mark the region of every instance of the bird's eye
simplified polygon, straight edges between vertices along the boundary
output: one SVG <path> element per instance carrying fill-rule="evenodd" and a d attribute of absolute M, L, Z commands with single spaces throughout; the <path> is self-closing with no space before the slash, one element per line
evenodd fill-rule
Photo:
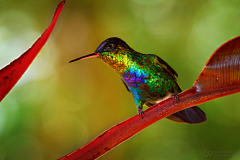
<path fill-rule="evenodd" d="M 112 44 L 108 44 L 106 48 L 106 51 L 112 51 L 114 47 L 114 45 Z"/>

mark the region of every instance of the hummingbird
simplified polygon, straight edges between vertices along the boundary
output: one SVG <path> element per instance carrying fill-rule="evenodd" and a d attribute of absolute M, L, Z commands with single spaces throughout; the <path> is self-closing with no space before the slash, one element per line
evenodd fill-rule
<path fill-rule="evenodd" d="M 182 91 L 177 81 L 178 75 L 174 69 L 158 56 L 153 54 L 143 54 L 132 49 L 126 42 L 121 39 L 116 37 L 112 37 L 107 39 L 100 44 L 94 53 L 84 56 L 78 58 L 70 61 L 69 63 L 79 60 L 95 57 L 100 59 L 116 71 L 126 88 L 132 95 L 134 99 L 137 109 L 138 114 L 143 118 L 145 116 L 142 110 L 144 105 L 150 107 L 169 97 L 173 97 L 173 103 L 179 101 L 177 94 Z M 165 118 L 176 122 L 193 124 L 196 123 L 201 123 L 206 121 L 206 117 L 204 112 L 196 106 L 193 107 L 182 110 L 171 115 Z"/>

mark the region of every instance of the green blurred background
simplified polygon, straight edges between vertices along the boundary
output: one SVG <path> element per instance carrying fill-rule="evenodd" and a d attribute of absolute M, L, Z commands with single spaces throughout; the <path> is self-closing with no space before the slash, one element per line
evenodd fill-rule
<path fill-rule="evenodd" d="M 28 70 L 13 89 L 0 104 L 0 160 L 50 160 L 59 158 L 79 148 L 92 140 L 105 130 L 137 113 L 132 96 L 127 91 L 115 72 L 98 59 L 90 59 L 69 64 L 69 60 L 94 52 L 98 45 L 107 38 L 115 36 L 123 39 L 133 48 L 139 52 L 155 54 L 159 56 L 171 65 L 179 74 L 178 80 L 183 90 L 190 88 L 198 76 L 209 57 L 220 45 L 230 39 L 240 35 L 240 0 L 226 0 L 222 1 L 212 0 L 111 0 L 67 0 L 59 20 L 49 40 Z M 147 128 L 100 158 L 102 160 L 139 160 L 143 159 L 152 160 L 162 159 L 167 160 L 177 159 L 184 160 L 221 159 L 240 160 L 240 104 L 239 93 L 198 105 L 206 114 L 208 119 L 206 123 L 195 125 L 178 124 L 164 119 Z M 60 0 L 43 0 L 39 1 L 33 0 L 0 0 L 0 67 L 4 67 L 27 50 L 44 31 L 50 23 L 51 19 Z"/>

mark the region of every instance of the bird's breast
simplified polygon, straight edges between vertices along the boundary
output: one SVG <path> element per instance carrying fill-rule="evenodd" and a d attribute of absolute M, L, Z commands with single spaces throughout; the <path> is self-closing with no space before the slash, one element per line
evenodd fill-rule
<path fill-rule="evenodd" d="M 146 71 L 139 69 L 133 68 L 129 68 L 131 69 L 125 71 L 125 72 L 122 76 L 123 81 L 125 81 L 125 82 L 129 87 L 133 87 L 134 88 L 139 87 L 143 84 L 147 82 L 148 79 L 150 79 L 150 73 L 149 75 Z"/>

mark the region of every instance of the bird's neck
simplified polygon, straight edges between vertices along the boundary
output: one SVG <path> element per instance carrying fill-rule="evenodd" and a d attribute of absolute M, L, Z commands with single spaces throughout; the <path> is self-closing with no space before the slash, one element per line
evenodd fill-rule
<path fill-rule="evenodd" d="M 125 51 L 124 51 L 121 50 L 116 53 L 110 52 L 104 52 L 98 57 L 101 59 L 113 69 L 121 76 L 128 70 L 131 65 L 133 65 L 135 60 L 134 59 L 136 52 L 131 52 L 127 50 Z"/>

